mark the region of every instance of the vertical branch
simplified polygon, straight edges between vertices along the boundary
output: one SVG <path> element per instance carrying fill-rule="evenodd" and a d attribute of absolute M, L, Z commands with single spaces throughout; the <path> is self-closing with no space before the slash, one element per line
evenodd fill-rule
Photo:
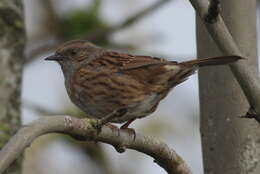
<path fill-rule="evenodd" d="M 20 125 L 20 105 L 21 83 L 22 70 L 23 56 L 23 50 L 25 38 L 23 17 L 21 16 L 22 6 L 21 1 L 15 0 L 2 0 L 0 3 L 0 150 L 7 141 L 17 130 Z M 18 160 L 9 170 L 10 173 L 21 173 L 21 166 Z"/>
<path fill-rule="evenodd" d="M 246 61 L 240 61 L 236 63 L 230 65 L 231 70 L 243 91 L 250 105 L 256 112 L 255 116 L 260 118 L 260 79 L 257 73 L 257 69 L 252 66 L 255 62 L 248 60 Z M 239 41 L 233 38 L 221 16 L 219 16 L 217 22 L 210 24 L 203 21 L 206 27 L 212 38 L 221 52 L 227 55 L 242 55 L 242 53 L 246 57 L 251 54 L 248 50 L 244 50 L 244 47 L 240 47 L 235 43 L 239 43 Z M 251 25 L 255 28 L 255 24 L 251 24 L 255 19 L 256 15 L 255 12 L 255 1 L 250 1 L 250 4 L 242 4 L 239 8 L 235 8 L 240 1 L 237 1 L 227 6 L 230 8 L 229 12 L 236 12 L 236 15 L 234 15 L 235 20 L 226 19 L 226 23 L 228 21 L 238 26 L 234 29 L 233 33 L 237 33 L 239 29 Z M 201 1 L 194 0 L 190 0 L 198 15 L 202 20 L 207 13 L 209 4 L 207 0 L 199 0 Z M 244 35 L 250 38 L 256 38 L 256 32 L 250 32 L 242 31 Z M 247 42 L 245 43 L 240 43 L 241 45 L 253 48 L 256 46 L 253 42 Z M 239 17 L 246 17 L 250 16 L 252 17 L 244 20 Z M 249 10 L 249 5 L 252 6 Z M 244 26 L 242 23 L 243 20 Z M 224 7 L 224 5 L 221 6 Z M 247 12 L 241 12 L 246 11 Z M 243 40 L 246 41 L 246 39 Z"/>
<path fill-rule="evenodd" d="M 219 16 L 220 10 L 220 1 L 218 0 L 210 0 L 210 2 L 207 14 L 205 16 L 204 20 L 208 23 L 213 23 L 217 21 L 217 17 Z"/>
<path fill-rule="evenodd" d="M 260 106 L 255 102 L 259 95 L 259 88 L 254 84 L 258 85 L 257 74 L 256 35 L 256 26 L 255 1 L 246 2 L 243 0 L 235 0 L 221 1 L 221 5 L 222 9 L 221 14 L 213 24 L 205 21 L 209 11 L 208 7 L 213 6 L 208 4 L 208 0 L 190 0 L 198 13 L 197 20 L 197 48 L 199 57 L 209 57 L 222 54 L 229 55 L 227 54 L 245 55 L 248 59 L 234 63 L 231 67 L 232 72 L 227 66 L 209 68 L 200 70 L 199 75 L 201 123 L 202 149 L 203 153 L 204 173 L 208 174 L 210 173 L 215 174 L 219 173 L 224 174 L 243 174 L 247 173 L 254 174 L 259 174 L 260 146 L 259 139 L 260 133 L 259 124 L 254 120 L 247 120 L 238 118 L 238 116 L 243 114 L 248 108 L 248 100 L 252 106 Z M 239 85 L 241 85 L 243 92 Z"/>

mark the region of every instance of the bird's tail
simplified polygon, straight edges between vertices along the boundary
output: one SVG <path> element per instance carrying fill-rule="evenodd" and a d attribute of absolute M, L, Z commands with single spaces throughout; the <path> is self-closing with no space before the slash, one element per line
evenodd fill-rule
<path fill-rule="evenodd" d="M 244 59 L 243 57 L 237 56 L 222 56 L 218 57 L 214 57 L 210 58 L 199 59 L 188 61 L 182 62 L 180 63 L 181 65 L 192 66 L 196 65 L 200 67 L 206 66 L 221 65 L 232 63 L 240 59 Z"/>

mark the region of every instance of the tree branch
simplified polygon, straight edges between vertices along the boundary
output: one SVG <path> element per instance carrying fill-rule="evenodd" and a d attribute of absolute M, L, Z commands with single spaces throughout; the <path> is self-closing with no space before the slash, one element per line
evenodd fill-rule
<path fill-rule="evenodd" d="M 207 14 L 205 15 L 204 20 L 208 23 L 213 23 L 217 21 L 217 17 L 219 16 L 220 10 L 220 4 L 219 0 L 210 0 L 210 2 Z"/>
<path fill-rule="evenodd" d="M 243 57 L 241 52 L 230 33 L 221 16 L 220 15 L 215 23 L 207 23 L 204 16 L 208 14 L 209 0 L 189 0 L 195 9 L 198 14 L 204 22 L 207 29 L 216 43 L 219 48 L 224 54 L 231 55 L 238 55 Z M 247 62 L 243 60 L 229 65 L 231 70 L 241 87 L 251 107 L 256 111 L 257 115 L 256 114 L 257 119 L 255 120 L 260 120 L 260 80 L 256 73 L 254 73 L 258 71 L 253 71 L 251 67 L 247 63 Z"/>
<path fill-rule="evenodd" d="M 138 134 L 135 135 L 125 130 L 120 130 L 114 127 L 107 125 L 102 127 L 102 128 L 99 132 L 95 127 L 96 121 L 91 119 L 78 119 L 73 117 L 67 116 L 52 116 L 39 119 L 21 128 L 10 140 L 4 147 L 0 152 L 0 173 L 3 173 L 12 163 L 24 150 L 27 147 L 33 142 L 33 140 L 42 135 L 49 133 L 60 133 L 67 134 L 79 140 L 99 141 L 105 143 L 110 144 L 115 147 L 118 152 L 124 152 L 127 148 L 136 150 L 140 152 L 144 153 L 154 158 L 156 163 L 162 167 L 170 174 L 192 174 L 185 162 L 181 158 L 174 150 L 170 148 L 164 143 L 151 137 L 145 136 Z"/>
<path fill-rule="evenodd" d="M 23 69 L 22 62 L 24 60 L 23 53 L 25 41 L 25 35 L 23 13 L 23 6 L 22 1 L 12 0 L 1 0 L 0 3 L 0 80 L 0 135 L 0 150 L 13 134 L 17 131 L 21 124 L 21 109 L 20 105 L 21 97 L 21 89 L 22 73 Z M 22 157 L 14 163 L 7 173 L 17 174 L 21 174 L 21 169 Z"/>

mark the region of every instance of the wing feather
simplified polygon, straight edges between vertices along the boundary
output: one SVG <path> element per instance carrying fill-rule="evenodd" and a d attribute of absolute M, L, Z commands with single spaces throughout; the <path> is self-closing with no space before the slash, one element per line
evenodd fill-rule
<path fill-rule="evenodd" d="M 169 88 L 168 84 L 168 80 L 174 76 L 174 74 L 177 74 L 180 69 L 178 63 L 174 61 L 169 61 L 160 58 L 148 56 L 135 56 L 128 54 L 108 51 L 103 53 L 100 57 L 89 63 L 96 64 L 95 67 L 100 67 L 100 69 L 105 69 L 114 73 L 123 74 L 121 75 L 126 76 L 129 78 L 135 79 L 136 82 L 141 84 L 147 87 L 146 90 L 153 92 L 158 92 L 164 90 L 165 88 Z"/>

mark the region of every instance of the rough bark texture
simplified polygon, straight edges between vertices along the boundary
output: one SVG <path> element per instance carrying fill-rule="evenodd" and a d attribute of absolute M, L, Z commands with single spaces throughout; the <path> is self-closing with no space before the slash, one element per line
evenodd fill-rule
<path fill-rule="evenodd" d="M 117 151 L 121 153 L 128 149 L 133 149 L 153 157 L 155 162 L 167 171 L 168 174 L 192 174 L 189 168 L 179 155 L 172 149 L 168 147 L 168 145 L 157 139 L 148 136 L 144 136 L 140 134 L 136 133 L 130 132 L 126 130 L 115 128 L 115 126 L 104 125 L 101 129 L 97 129 L 97 121 L 90 119 L 78 119 L 74 117 L 68 116 L 46 116 L 27 125 L 21 128 L 9 141 L 3 148 L 0 152 L 0 174 L 11 164 L 32 142 L 36 138 L 42 135 L 49 133 L 62 133 L 70 135 L 75 138 L 79 140 L 86 141 L 97 141 L 113 145 Z"/>
<path fill-rule="evenodd" d="M 0 3 L 0 150 L 5 143 L 9 140 L 10 136 L 14 134 L 20 125 L 20 95 L 21 81 L 23 58 L 24 36 L 24 26 L 22 14 L 22 4 L 20 0 L 2 0 Z M 20 164 L 19 160 L 9 169 L 8 173 L 20 173 Z"/>
<path fill-rule="evenodd" d="M 227 65 L 220 67 L 211 67 L 207 69 L 202 69 L 199 73 L 200 102 L 201 116 L 201 130 L 204 168 L 205 174 L 254 174 L 260 173 L 260 133 L 259 124 L 254 120 L 243 119 L 237 118 L 248 110 L 249 105 L 238 84 Z M 256 74 L 257 72 L 256 37 L 256 14 L 255 9 L 256 5 L 254 0 L 245 2 L 244 0 L 231 0 L 227 1 L 221 0 L 222 11 L 221 14 L 237 44 L 244 55 L 249 58 L 249 64 Z M 197 27 L 198 57 L 208 57 L 221 55 L 221 53 L 209 35 L 200 19 L 197 16 Z"/>

